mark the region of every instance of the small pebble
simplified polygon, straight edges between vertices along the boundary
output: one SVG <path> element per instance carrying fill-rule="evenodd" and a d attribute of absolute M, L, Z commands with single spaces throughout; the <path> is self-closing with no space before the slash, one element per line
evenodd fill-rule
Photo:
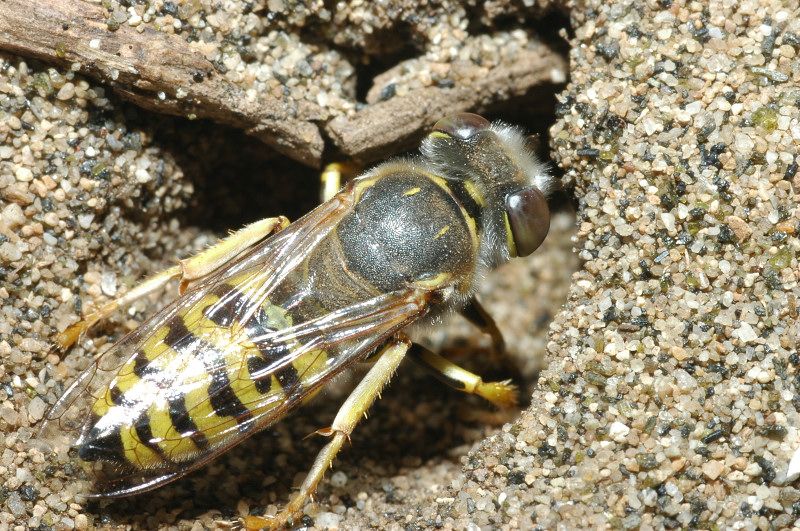
<path fill-rule="evenodd" d="M 16 168 L 15 172 L 15 176 L 18 181 L 23 182 L 28 182 L 32 181 L 33 177 L 33 172 L 28 168 L 20 166 Z"/>
<path fill-rule="evenodd" d="M 2 221 L 11 229 L 17 228 L 25 223 L 26 219 L 22 209 L 17 203 L 9 203 L 2 211 Z"/>
<path fill-rule="evenodd" d="M 25 504 L 24 503 L 17 492 L 11 492 L 5 502 L 5 505 L 8 509 L 13 515 L 18 517 L 24 515 L 26 512 Z"/>
<path fill-rule="evenodd" d="M 6 263 L 16 262 L 22 258 L 22 251 L 18 244 L 10 241 L 6 241 L 0 245 L 0 260 Z"/>
<path fill-rule="evenodd" d="M 704 475 L 713 481 L 717 479 L 721 474 L 724 469 L 724 462 L 716 460 L 713 460 L 703 464 L 702 468 Z"/>
<path fill-rule="evenodd" d="M 624 442 L 626 438 L 630 431 L 630 428 L 626 425 L 618 421 L 614 421 L 609 428 L 609 435 L 614 441 L 619 442 Z"/>
<path fill-rule="evenodd" d="M 84 229 L 88 229 L 91 225 L 94 218 L 94 214 L 88 213 L 86 214 L 81 214 L 77 216 L 79 226 Z"/>
<path fill-rule="evenodd" d="M 347 476 L 344 472 L 340 471 L 335 471 L 331 476 L 331 485 L 340 488 L 345 486 L 348 480 Z"/>
<path fill-rule="evenodd" d="M 328 529 L 332 530 L 339 529 L 340 522 L 341 518 L 338 514 L 330 512 L 321 512 L 315 517 L 314 521 L 316 526 L 322 529 Z"/>
<path fill-rule="evenodd" d="M 107 271 L 109 272 L 104 272 L 101 276 L 101 289 L 104 295 L 111 297 L 115 296 L 117 291 L 117 283 L 116 274 L 113 272 Z"/>
<path fill-rule="evenodd" d="M 67 82 L 60 88 L 58 92 L 56 97 L 60 100 L 64 101 L 69 100 L 75 95 L 75 87 L 73 83 Z"/>
<path fill-rule="evenodd" d="M 750 343 L 755 341 L 759 338 L 752 326 L 748 323 L 744 322 L 739 327 L 734 333 L 742 342 L 746 343 Z"/>
<path fill-rule="evenodd" d="M 137 182 L 143 184 L 149 182 L 152 178 L 148 171 L 144 169 L 137 169 L 135 173 L 135 177 Z"/>
<path fill-rule="evenodd" d="M 677 386 L 684 392 L 690 392 L 694 390 L 697 386 L 697 380 L 689 374 L 689 373 L 682 369 L 676 369 L 673 374 L 675 378 Z"/>
<path fill-rule="evenodd" d="M 752 230 L 749 226 L 744 220 L 737 216 L 728 216 L 725 221 L 737 237 L 738 241 L 742 242 L 747 240 L 752 234 Z"/>
<path fill-rule="evenodd" d="M 670 213 L 666 212 L 661 214 L 661 218 L 664 225 L 667 230 L 671 233 L 675 232 L 675 216 Z"/>
<path fill-rule="evenodd" d="M 30 402 L 28 406 L 28 411 L 29 419 L 33 422 L 37 422 L 43 418 L 47 407 L 46 403 L 39 397 L 35 396 Z"/>

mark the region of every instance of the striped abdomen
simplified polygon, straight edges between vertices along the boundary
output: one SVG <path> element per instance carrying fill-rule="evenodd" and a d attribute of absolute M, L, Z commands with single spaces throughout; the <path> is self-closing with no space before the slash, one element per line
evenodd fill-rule
<path fill-rule="evenodd" d="M 256 428 L 285 402 L 287 397 L 303 394 L 303 381 L 324 370 L 329 356 L 321 349 L 309 350 L 290 362 L 292 350 L 302 347 L 298 342 L 277 342 L 266 340 L 270 333 L 291 326 L 292 318 L 284 309 L 266 300 L 257 306 L 252 299 L 255 287 L 241 292 L 235 282 L 217 289 L 157 329 L 143 344 L 141 349 L 124 365 L 92 408 L 93 422 L 78 443 L 79 454 L 83 460 L 103 460 L 129 464 L 139 469 L 152 468 L 189 461 L 209 449 Z M 249 315 L 243 324 L 236 316 Z"/>

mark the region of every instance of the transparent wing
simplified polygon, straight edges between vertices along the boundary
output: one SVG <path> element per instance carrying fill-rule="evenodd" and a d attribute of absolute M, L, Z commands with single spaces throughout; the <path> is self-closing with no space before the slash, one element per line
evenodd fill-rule
<path fill-rule="evenodd" d="M 267 334 L 256 340 L 262 348 L 274 348 L 285 353 L 254 371 L 248 372 L 246 357 L 241 355 L 237 364 L 219 364 L 212 369 L 207 367 L 199 385 L 204 386 L 220 378 L 228 379 L 228 386 L 220 386 L 215 393 L 209 393 L 206 402 L 201 402 L 186 410 L 181 418 L 203 425 L 203 431 L 175 432 L 172 437 L 160 437 L 158 443 L 163 447 L 178 447 L 200 435 L 204 438 L 203 447 L 182 461 L 167 459 L 146 467 L 117 467 L 110 475 L 107 470 L 99 473 L 95 488 L 98 497 L 119 497 L 146 491 L 171 481 L 201 466 L 258 431 L 281 419 L 352 363 L 378 348 L 390 335 L 418 317 L 426 308 L 425 293 L 410 289 L 379 296 L 359 304 L 349 306 L 320 318 Z M 169 400 L 172 391 L 181 396 L 187 396 L 198 382 L 183 374 L 145 397 L 148 404 Z M 304 358 L 305 373 L 300 371 L 294 385 L 276 386 L 274 382 L 266 388 L 273 390 L 261 393 L 256 390 L 260 383 L 276 379 L 281 371 Z M 225 389 L 235 388 L 237 397 L 248 396 L 252 399 L 234 403 Z M 195 359 L 207 355 L 207 351 L 190 354 L 180 350 Z M 173 419 L 174 425 L 181 425 L 181 420 Z M 219 405 L 208 404 L 217 401 Z"/>
<path fill-rule="evenodd" d="M 333 200 L 233 260 L 230 266 L 192 286 L 186 293 L 94 360 L 57 402 L 47 416 L 43 432 L 48 440 L 77 445 L 93 461 L 116 462 L 110 475 L 107 466 L 98 466 L 97 490 L 101 496 L 122 496 L 152 489 L 198 467 L 283 416 L 340 371 L 381 344 L 386 338 L 426 311 L 426 293 L 413 289 L 375 296 L 298 323 L 288 323 L 270 302 L 275 290 L 293 273 L 350 209 L 345 200 Z M 92 455 L 88 450 L 109 450 L 91 442 L 122 430 L 135 439 L 115 455 Z"/>
<path fill-rule="evenodd" d="M 279 233 L 268 238 L 232 262 L 231 266 L 196 283 L 183 295 L 165 307 L 119 341 L 110 349 L 100 354 L 66 391 L 50 410 L 46 418 L 45 428 L 51 428 L 54 422 L 60 424 L 61 429 L 69 428 L 70 412 L 81 406 L 75 403 L 88 396 L 98 398 L 101 391 L 112 378 L 131 358 L 146 339 L 165 323 L 172 321 L 184 311 L 196 305 L 209 292 L 224 279 L 243 272 L 249 277 L 249 282 L 260 280 L 266 285 L 275 284 L 306 258 L 314 248 L 336 225 L 343 215 L 349 211 L 348 207 L 335 199 L 320 206 Z M 79 422 L 85 420 L 79 416 Z"/>

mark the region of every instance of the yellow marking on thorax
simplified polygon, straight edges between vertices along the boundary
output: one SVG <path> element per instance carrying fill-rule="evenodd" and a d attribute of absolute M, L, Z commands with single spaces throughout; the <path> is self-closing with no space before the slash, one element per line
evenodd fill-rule
<path fill-rule="evenodd" d="M 412 196 L 420 192 L 422 188 L 418 187 L 413 187 L 405 191 L 403 195 L 407 197 Z"/>
<path fill-rule="evenodd" d="M 438 175 L 428 172 L 420 171 L 421 175 L 422 175 L 428 179 L 433 182 L 446 191 L 451 195 L 453 195 L 452 191 L 450 188 L 446 179 Z"/>
<path fill-rule="evenodd" d="M 440 229 L 438 233 L 434 236 L 434 239 L 438 239 L 443 236 L 450 230 L 450 226 L 449 225 L 445 225 L 442 229 Z"/>
<path fill-rule="evenodd" d="M 428 290 L 431 289 L 436 289 L 446 284 L 450 279 L 452 275 L 447 272 L 442 272 L 431 278 L 416 281 L 412 284 L 416 287 Z"/>
<path fill-rule="evenodd" d="M 461 213 L 467 224 L 468 229 L 470 233 L 473 245 L 473 249 L 478 249 L 479 245 L 479 238 L 476 221 L 472 218 L 463 206 L 459 202 L 459 208 Z M 449 195 L 455 199 L 457 196 L 450 187 L 448 181 L 442 177 L 428 172 L 421 171 L 420 173 L 427 178 L 445 190 Z M 482 200 L 482 196 L 478 193 L 478 197 Z M 472 191 L 468 193 L 472 196 Z M 477 189 L 473 191 L 477 193 Z"/>
<path fill-rule="evenodd" d="M 466 210 L 462 205 L 461 210 L 463 216 L 467 223 L 468 229 L 469 230 L 473 245 L 473 249 L 477 251 L 479 247 L 479 237 L 478 233 L 476 220 L 470 216 Z"/>
<path fill-rule="evenodd" d="M 370 177 L 368 178 L 358 178 L 352 181 L 354 183 L 352 192 L 354 197 L 355 201 L 358 201 L 366 190 L 370 188 L 374 185 L 378 178 L 379 177 Z"/>
<path fill-rule="evenodd" d="M 465 188 L 472 199 L 481 207 L 485 206 L 485 199 L 481 193 L 472 181 L 468 180 L 464 180 L 463 183 Z"/>

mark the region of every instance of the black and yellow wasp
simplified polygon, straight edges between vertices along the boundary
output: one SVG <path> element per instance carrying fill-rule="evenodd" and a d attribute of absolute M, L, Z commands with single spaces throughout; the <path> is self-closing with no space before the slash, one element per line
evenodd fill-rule
<path fill-rule="evenodd" d="M 545 198 L 552 182 L 543 165 L 525 148 L 525 139 L 517 129 L 464 112 L 439 121 L 422 143 L 420 158 L 389 161 L 348 182 L 337 194 L 294 223 L 280 217 L 255 222 L 203 252 L 151 278 L 61 333 L 56 342 L 65 349 L 98 320 L 176 278 L 181 281 L 181 295 L 96 359 L 65 392 L 46 417 L 45 433 L 64 433 L 80 459 L 110 471 L 96 485 L 96 497 L 120 497 L 150 490 L 188 473 L 280 419 L 316 394 L 325 384 L 356 362 L 371 361 L 372 367 L 349 396 L 330 426 L 318 432 L 330 437 L 297 494 L 280 514 L 272 518 L 249 517 L 247 527 L 281 526 L 300 511 L 358 421 L 378 395 L 404 357 L 409 356 L 435 372 L 445 383 L 503 406 L 513 403 L 517 392 L 508 382 L 488 382 L 420 346 L 411 344 L 404 332 L 412 325 L 431 322 L 446 312 L 458 310 L 492 336 L 498 350 L 504 348 L 501 334 L 473 295 L 487 272 L 512 257 L 532 254 L 549 230 L 549 212 Z"/>

